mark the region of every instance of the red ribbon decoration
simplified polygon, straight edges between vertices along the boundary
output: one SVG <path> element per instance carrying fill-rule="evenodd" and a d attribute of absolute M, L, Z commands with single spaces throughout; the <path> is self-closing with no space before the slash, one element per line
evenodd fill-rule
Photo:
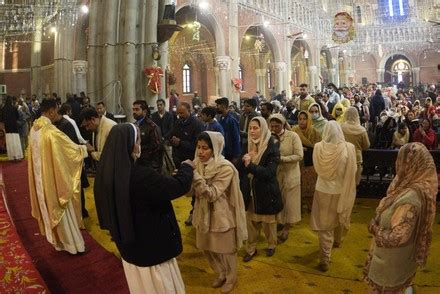
<path fill-rule="evenodd" d="M 242 80 L 237 78 L 233 78 L 235 79 L 231 79 L 231 81 L 233 85 L 237 91 L 241 90 L 242 84 Z"/>
<path fill-rule="evenodd" d="M 149 79 L 148 83 L 147 85 L 150 90 L 154 93 L 156 94 L 160 92 L 161 87 L 161 83 L 160 78 L 164 73 L 162 68 L 158 67 L 148 67 L 144 69 L 145 76 L 146 75 Z"/>

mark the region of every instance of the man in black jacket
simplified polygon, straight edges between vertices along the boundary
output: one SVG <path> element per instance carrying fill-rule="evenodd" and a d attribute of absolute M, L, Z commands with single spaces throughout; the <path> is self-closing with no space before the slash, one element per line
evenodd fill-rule
<path fill-rule="evenodd" d="M 156 103 L 158 111 L 154 113 L 153 113 L 151 118 L 154 123 L 159 127 L 161 131 L 162 137 L 164 140 L 168 140 L 173 127 L 173 115 L 165 110 L 165 101 L 162 99 L 158 99 Z"/>
<path fill-rule="evenodd" d="M 146 101 L 142 100 L 136 100 L 133 104 L 133 116 L 136 121 L 136 125 L 138 125 L 140 130 L 141 144 L 141 153 L 140 157 L 137 161 L 137 164 L 148 166 L 154 169 L 156 172 L 161 173 L 162 161 L 162 154 L 163 150 L 162 146 L 160 129 L 149 117 L 149 110 Z"/>

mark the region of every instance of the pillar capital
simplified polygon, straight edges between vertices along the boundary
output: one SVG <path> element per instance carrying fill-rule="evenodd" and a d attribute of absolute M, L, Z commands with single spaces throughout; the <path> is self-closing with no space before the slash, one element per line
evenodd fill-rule
<path fill-rule="evenodd" d="M 413 67 L 412 70 L 413 73 L 419 73 L 420 71 L 420 67 Z"/>
<path fill-rule="evenodd" d="M 312 65 L 308 67 L 310 72 L 314 74 L 317 73 L 317 66 L 316 65 Z"/>
<path fill-rule="evenodd" d="M 376 72 L 379 73 L 385 73 L 385 69 L 376 69 Z"/>
<path fill-rule="evenodd" d="M 73 73 L 78 74 L 86 74 L 87 72 L 87 61 L 83 60 L 74 60 L 72 63 L 73 69 Z"/>
<path fill-rule="evenodd" d="M 256 75 L 259 76 L 265 76 L 266 74 L 266 69 L 255 69 Z"/>
<path fill-rule="evenodd" d="M 231 58 L 228 56 L 217 56 L 216 59 L 216 65 L 219 69 L 220 70 L 229 70 L 230 68 L 231 62 Z"/>

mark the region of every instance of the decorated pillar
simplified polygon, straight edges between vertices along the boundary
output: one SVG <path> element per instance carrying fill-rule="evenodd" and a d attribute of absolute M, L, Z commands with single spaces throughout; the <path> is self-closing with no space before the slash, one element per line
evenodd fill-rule
<path fill-rule="evenodd" d="M 286 66 L 286 63 L 284 62 L 277 62 L 276 61 L 275 66 L 276 83 L 275 85 L 277 93 L 279 93 L 283 90 L 287 90 L 287 85 L 283 82 L 285 82 Z"/>
<path fill-rule="evenodd" d="M 312 65 L 308 67 L 309 71 L 309 87 L 308 87 L 310 92 L 315 92 L 315 86 L 319 86 L 317 82 L 319 79 L 317 67 L 318 66 Z"/>
<path fill-rule="evenodd" d="M 74 74 L 73 81 L 73 93 L 79 96 L 81 91 L 82 92 L 87 93 L 87 61 L 83 60 L 74 60 L 72 64 L 73 66 L 73 76 Z"/>
<path fill-rule="evenodd" d="M 329 71 L 330 75 L 329 80 L 329 82 L 334 83 L 336 86 L 339 82 L 338 83 L 338 78 L 337 69 L 335 68 L 330 68 Z M 327 86 L 326 84 L 325 86 Z"/>
<path fill-rule="evenodd" d="M 230 88 L 229 73 L 231 61 L 229 56 L 217 56 L 216 59 L 216 64 L 218 68 L 219 72 L 219 96 L 223 97 L 227 97 Z"/>
<path fill-rule="evenodd" d="M 376 69 L 377 77 L 377 81 L 378 83 L 382 83 L 384 82 L 384 78 L 385 70 L 383 69 Z"/>
<path fill-rule="evenodd" d="M 147 1 L 146 12 L 145 18 L 146 19 L 145 41 L 147 44 L 144 53 L 145 58 L 144 62 L 145 67 L 150 68 L 154 68 L 157 66 L 157 62 L 153 57 L 153 52 L 157 47 L 157 28 L 158 20 L 159 0 L 154 0 L 152 1 Z M 157 98 L 157 94 L 152 91 L 147 89 L 146 94 L 146 100 L 149 105 L 155 105 Z M 148 78 L 146 78 L 145 86 L 148 84 Z"/>
<path fill-rule="evenodd" d="M 98 50 L 97 51 L 98 37 L 97 39 L 99 28 L 100 28 L 98 18 L 98 11 L 100 7 L 98 1 L 91 1 L 90 7 L 89 20 L 88 35 L 87 40 L 88 44 L 87 49 L 88 70 L 87 79 L 87 96 L 89 96 L 92 101 L 96 101 L 97 92 L 98 90 L 97 81 L 97 77 L 99 70 L 97 54 Z"/>

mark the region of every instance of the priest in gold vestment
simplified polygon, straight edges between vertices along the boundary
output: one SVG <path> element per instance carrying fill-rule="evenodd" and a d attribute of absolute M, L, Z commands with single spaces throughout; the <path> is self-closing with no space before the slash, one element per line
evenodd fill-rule
<path fill-rule="evenodd" d="M 55 100 L 43 100 L 41 107 L 42 116 L 35 121 L 29 135 L 28 164 L 29 186 L 32 212 L 32 216 L 37 219 L 41 234 L 46 236 L 47 240 L 59 251 L 65 250 L 72 254 L 86 251 L 84 241 L 79 228 L 83 227 L 81 218 L 80 181 L 83 159 L 87 154 L 86 146 L 78 145 L 74 143 L 63 133 L 55 127 L 52 123 L 57 116 L 58 107 Z"/>

